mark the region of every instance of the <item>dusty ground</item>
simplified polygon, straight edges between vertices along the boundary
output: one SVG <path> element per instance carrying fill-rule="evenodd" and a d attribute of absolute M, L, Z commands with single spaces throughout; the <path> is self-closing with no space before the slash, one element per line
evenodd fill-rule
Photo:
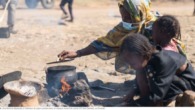
<path fill-rule="evenodd" d="M 40 82 L 45 83 L 45 69 L 49 66 L 55 66 L 53 65 L 46 65 L 46 63 L 51 61 L 55 61 L 58 53 L 65 49 L 68 50 L 74 50 L 79 49 L 88 45 L 92 41 L 96 39 L 101 36 L 105 35 L 112 27 L 118 24 L 121 20 L 118 10 L 117 3 L 113 1 L 109 1 L 104 4 L 102 3 L 90 5 L 88 4 L 79 6 L 79 4 L 75 4 L 74 15 L 75 15 L 75 19 L 74 23 L 67 23 L 67 25 L 58 25 L 58 21 L 62 13 L 57 7 L 53 9 L 49 10 L 45 10 L 41 8 L 34 10 L 30 10 L 26 9 L 22 4 L 17 11 L 16 24 L 16 29 L 18 30 L 18 34 L 12 36 L 8 39 L 0 39 L 0 74 L 3 74 L 17 70 L 22 71 L 23 75 L 22 77 L 23 79 L 39 81 Z M 77 71 L 84 71 L 91 82 L 92 80 L 100 79 L 107 83 L 107 86 L 114 88 L 118 90 L 118 92 L 114 93 L 107 91 L 93 91 L 94 97 L 98 101 L 97 105 L 112 106 L 117 104 L 121 101 L 123 96 L 127 93 L 127 89 L 123 87 L 123 82 L 128 79 L 132 79 L 134 76 L 119 74 L 120 73 L 115 74 L 114 65 L 114 60 L 105 61 L 99 60 L 96 56 L 93 55 L 79 58 L 78 58 L 71 62 L 64 63 L 61 65 L 73 65 L 77 67 Z M 195 17 L 191 16 L 193 11 L 193 2 L 183 2 L 177 3 L 168 2 L 164 3 L 154 3 L 152 7 L 153 10 L 157 10 L 163 14 L 171 14 L 176 16 L 179 20 L 181 24 L 182 30 L 182 36 L 188 48 L 187 54 L 189 59 L 192 61 L 193 66 L 195 66 L 194 40 L 195 30 Z M 7 106 L 8 102 L 8 99 L 0 100 L 0 106 Z M 4 26 L 7 23 L 3 23 Z M 2 13 L 1 9 L 0 13 Z"/>

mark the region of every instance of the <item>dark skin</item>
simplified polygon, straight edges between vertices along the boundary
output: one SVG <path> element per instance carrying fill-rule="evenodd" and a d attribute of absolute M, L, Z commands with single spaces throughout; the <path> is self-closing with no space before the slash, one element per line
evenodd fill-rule
<path fill-rule="evenodd" d="M 77 51 L 65 51 L 67 50 L 62 51 L 58 56 L 60 61 L 61 60 L 62 61 L 66 59 L 67 58 L 74 58 L 82 56 L 84 56 L 97 53 L 96 49 L 91 45 L 90 45 L 85 48 L 81 49 Z M 135 76 L 137 77 L 137 80 L 138 86 L 140 87 L 140 91 L 142 91 L 141 94 L 141 96 L 144 96 L 148 94 L 149 93 L 145 91 L 148 90 L 147 87 L 146 83 L 143 84 L 143 80 L 144 81 L 146 77 L 144 75 L 140 74 Z M 128 12 L 124 7 L 120 6 L 119 5 L 119 10 L 122 17 L 122 21 L 130 23 L 134 22 L 134 21 Z M 133 90 L 131 91 L 130 91 L 128 95 L 124 98 L 124 101 L 127 101 L 132 100 L 135 93 L 135 91 Z"/>
<path fill-rule="evenodd" d="M 67 51 L 65 50 L 61 52 L 58 56 L 59 60 L 62 61 L 66 59 L 67 58 L 74 58 L 82 56 L 84 56 L 97 53 L 96 49 L 92 46 L 91 45 L 87 46 L 87 47 L 80 50 L 77 51 Z M 79 55 L 78 52 L 78 51 L 79 51 Z"/>
<path fill-rule="evenodd" d="M 140 97 L 144 97 L 148 95 L 149 95 L 149 88 L 147 82 L 146 74 L 142 71 L 146 66 L 148 62 L 151 58 L 152 57 L 148 58 L 143 56 L 140 56 L 136 54 L 128 52 L 126 52 L 122 53 L 122 55 L 123 57 L 130 66 L 137 71 L 138 74 L 136 74 L 136 80 L 138 87 L 140 91 Z M 135 96 L 136 92 L 136 90 L 132 89 L 129 94 L 125 97 L 125 101 L 127 102 L 131 102 L 135 99 L 132 98 Z M 179 74 L 186 70 L 187 66 L 187 63 L 183 65 L 177 70 L 176 74 Z M 158 50 L 154 49 L 153 52 L 157 51 Z"/>
<path fill-rule="evenodd" d="M 69 2 L 68 4 L 68 8 L 70 16 L 70 20 L 67 21 L 73 22 L 74 17 L 73 19 L 72 6 L 72 2 Z M 65 10 L 64 5 L 60 5 L 61 10 L 63 11 L 64 15 L 67 15 L 67 12 Z"/>
<path fill-rule="evenodd" d="M 119 10 L 122 18 L 122 21 L 129 23 L 131 23 L 135 22 L 132 18 L 128 11 L 122 6 L 119 6 Z"/>
<path fill-rule="evenodd" d="M 140 73 L 138 74 L 136 74 L 136 82 L 138 87 L 140 91 L 140 96 L 143 97 L 147 96 L 149 93 L 149 88 L 147 84 L 148 84 L 147 81 L 146 76 L 142 70 L 143 70 L 143 69 L 147 64 L 147 62 L 151 59 L 143 56 L 139 56 L 139 55 L 127 52 L 123 52 L 125 53 L 122 53 L 122 55 L 125 61 L 130 65 L 132 65 L 130 66 L 138 72 L 136 73 Z M 129 93 L 124 99 L 125 102 L 131 102 L 136 93 L 136 90 L 132 89 Z"/>
<path fill-rule="evenodd" d="M 163 47 L 167 46 L 171 41 L 171 37 L 168 35 L 160 31 L 160 30 L 157 23 L 155 21 L 152 28 L 153 35 L 152 33 L 152 37 L 155 43 Z"/>
<path fill-rule="evenodd" d="M 90 45 L 85 48 L 78 50 L 79 52 L 79 56 L 77 51 L 67 51 L 65 50 L 58 55 L 59 59 L 61 60 L 65 60 L 67 58 L 75 58 L 80 56 L 84 56 L 97 53 L 96 49 L 91 45 Z M 149 91 L 147 83 L 146 76 L 143 74 L 137 74 L 136 77 L 138 86 L 140 90 L 141 95 L 139 96 L 143 97 L 149 94 Z M 125 10 L 126 9 L 120 6 L 120 11 L 122 18 L 123 21 L 126 22 L 130 23 L 134 22 L 131 17 L 129 13 Z M 126 102 L 127 101 L 133 100 L 134 94 L 135 96 L 135 91 L 133 90 L 124 98 Z M 165 45 L 167 44 L 163 43 L 168 41 L 158 41 L 158 38 L 157 41 L 160 44 Z M 155 37 L 159 35 L 159 34 L 159 32 L 155 32 L 153 36 Z M 147 63 L 145 62 L 147 61 L 143 60 L 141 60 L 141 62 L 143 61 L 144 65 Z M 136 64 L 134 63 L 130 63 L 132 64 L 137 68 L 138 66 L 133 64 Z M 165 35 L 160 34 L 161 35 L 160 38 L 164 38 L 163 36 Z M 186 65 L 181 68 L 185 69 L 186 67 Z M 179 72 L 183 71 L 184 70 L 179 70 Z M 159 30 L 155 28 L 154 30 Z M 130 59 L 135 59 L 136 58 L 132 58 Z M 140 70 L 142 69 L 138 70 L 138 71 L 142 71 Z M 131 58 L 127 58 L 129 59 Z M 139 59 L 141 59 L 140 57 Z"/>
<path fill-rule="evenodd" d="M 84 56 L 97 53 L 96 49 L 91 45 L 88 46 L 82 49 L 75 51 L 69 51 L 65 50 L 61 52 L 58 56 L 59 60 L 62 61 L 66 59 L 67 58 L 74 58 L 82 56 Z M 119 10 L 122 17 L 122 21 L 130 23 L 134 22 L 133 21 L 130 15 L 123 6 L 119 6 Z"/>
<path fill-rule="evenodd" d="M 90 45 L 85 48 L 75 51 L 67 51 L 65 50 L 61 52 L 58 56 L 59 60 L 62 61 L 66 59 L 67 58 L 74 58 L 82 56 L 84 56 L 97 53 L 96 49 L 91 45 Z M 134 22 L 134 20 L 133 20 L 128 12 L 124 7 L 120 6 L 119 5 L 119 10 L 122 17 L 122 21 L 130 23 Z M 140 74 L 141 75 L 138 75 L 136 76 L 138 80 L 137 81 L 138 85 L 141 87 L 140 91 L 144 91 L 145 92 L 141 92 L 141 96 L 145 96 L 145 95 L 149 93 L 144 90 L 148 90 L 144 87 L 148 87 L 147 86 L 146 84 L 148 83 L 144 83 L 144 84 L 142 83 L 145 78 L 145 76 Z M 128 95 L 124 98 L 124 101 L 127 101 L 132 100 L 135 93 L 135 91 L 133 90 L 131 91 L 130 91 Z"/>

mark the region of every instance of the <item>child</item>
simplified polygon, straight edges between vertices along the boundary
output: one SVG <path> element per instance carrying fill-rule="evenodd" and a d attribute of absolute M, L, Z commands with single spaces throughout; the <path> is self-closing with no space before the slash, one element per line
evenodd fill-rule
<path fill-rule="evenodd" d="M 132 99 L 129 103 L 130 105 L 137 106 L 155 106 L 162 103 L 166 105 L 166 104 L 175 99 L 177 95 L 182 93 L 186 90 L 190 90 L 195 91 L 195 72 L 193 69 L 191 64 L 187 62 L 187 59 L 183 56 L 182 55 L 172 51 L 164 50 L 159 46 L 155 47 L 149 43 L 148 39 L 144 36 L 140 34 L 133 34 L 129 35 L 125 38 L 121 47 L 120 53 L 120 57 L 124 59 L 132 68 L 140 72 L 139 74 L 137 71 L 136 75 L 142 74 L 146 76 L 146 77 L 141 80 L 139 79 L 138 83 L 142 83 L 147 82 L 146 87 L 147 85 L 148 90 L 140 91 L 141 92 L 146 92 L 148 93 L 136 100 L 133 100 L 133 95 L 135 94 L 130 94 L 132 95 Z M 141 88 L 138 85 L 137 88 L 135 86 L 134 92 Z"/>
<path fill-rule="evenodd" d="M 157 45 L 160 45 L 163 49 L 172 51 L 181 53 L 182 54 L 185 56 L 185 49 L 184 45 L 180 42 L 181 38 L 181 34 L 179 21 L 174 17 L 170 15 L 165 15 L 161 17 L 154 22 L 152 32 L 153 32 L 152 36 L 154 41 Z"/>

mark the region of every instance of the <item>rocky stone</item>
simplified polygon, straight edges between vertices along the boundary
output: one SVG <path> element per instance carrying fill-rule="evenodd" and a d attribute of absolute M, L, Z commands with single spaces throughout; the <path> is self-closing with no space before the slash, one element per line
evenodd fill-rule
<path fill-rule="evenodd" d="M 58 96 L 55 97 L 50 99 L 43 103 L 41 103 L 41 106 L 44 107 L 68 107 L 68 105 L 64 104 L 66 103 L 61 102 L 60 97 Z"/>
<path fill-rule="evenodd" d="M 92 100 L 92 96 L 89 85 L 87 84 L 85 80 L 81 79 L 81 80 L 76 81 L 73 85 L 72 89 L 67 93 L 69 94 L 65 94 L 61 101 L 70 106 L 93 106 Z"/>

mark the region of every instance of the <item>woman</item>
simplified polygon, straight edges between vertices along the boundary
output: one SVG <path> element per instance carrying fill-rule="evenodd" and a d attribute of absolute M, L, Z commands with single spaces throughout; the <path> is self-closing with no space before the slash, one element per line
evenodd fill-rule
<path fill-rule="evenodd" d="M 165 105 L 172 101 L 180 94 L 187 90 L 190 90 L 195 91 L 195 71 L 194 71 L 192 66 L 183 55 L 179 54 L 179 53 L 168 50 L 165 50 L 160 47 L 156 47 L 152 46 L 146 37 L 140 34 L 131 34 L 126 37 L 121 47 L 120 53 L 120 57 L 130 65 L 133 69 L 137 70 L 136 76 L 138 74 L 145 75 L 146 77 L 139 82 L 136 83 L 138 83 L 142 82 L 142 84 L 147 83 L 147 85 L 145 85 L 146 90 L 140 90 L 140 92 L 146 92 L 146 94 L 138 99 L 137 100 L 133 100 L 134 93 L 139 90 L 140 86 L 135 86 L 134 92 L 132 92 L 131 100 L 129 102 L 130 105 L 137 106 L 150 106 Z"/>
<path fill-rule="evenodd" d="M 111 30 L 110 30 L 106 36 L 99 38 L 91 43 L 90 45 L 85 48 L 75 51 L 67 51 L 65 50 L 58 55 L 59 59 L 63 60 L 67 58 L 74 58 L 92 54 L 96 54 L 100 59 L 107 60 L 116 57 L 115 67 L 117 71 L 125 73 L 129 73 L 132 72 L 130 68 L 126 66 L 124 66 L 125 64 L 118 59 L 117 54 L 121 45 L 122 42 L 126 35 L 130 33 L 143 33 L 141 34 L 147 33 L 149 28 L 151 29 L 152 24 L 156 19 L 156 18 L 150 11 L 150 0 L 120 0 L 119 4 L 119 8 L 121 16 L 122 16 L 122 22 L 121 22 Z M 147 36 L 151 38 L 151 34 Z"/>

